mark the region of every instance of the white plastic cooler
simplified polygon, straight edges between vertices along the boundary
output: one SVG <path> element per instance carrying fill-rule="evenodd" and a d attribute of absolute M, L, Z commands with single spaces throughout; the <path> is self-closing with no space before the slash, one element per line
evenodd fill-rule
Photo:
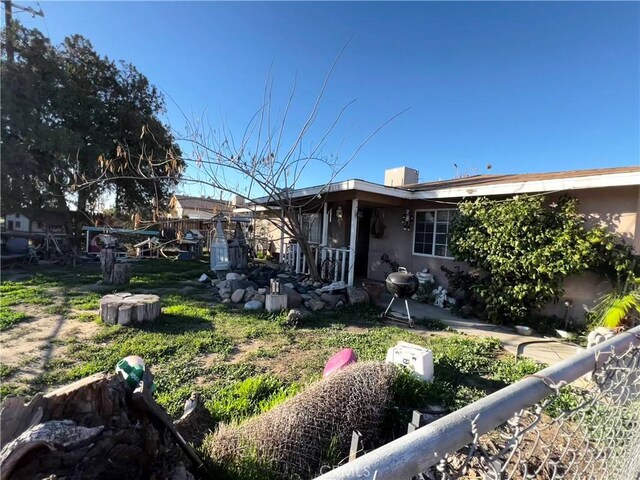
<path fill-rule="evenodd" d="M 432 380 L 434 375 L 433 366 L 433 355 L 431 350 L 417 345 L 404 342 L 399 342 L 394 346 L 387 350 L 386 362 L 404 366 L 410 369 L 423 379 L 428 381 Z"/>

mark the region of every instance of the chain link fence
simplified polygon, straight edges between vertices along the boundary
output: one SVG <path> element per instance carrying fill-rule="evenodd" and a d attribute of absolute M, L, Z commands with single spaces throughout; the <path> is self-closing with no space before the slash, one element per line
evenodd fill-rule
<path fill-rule="evenodd" d="M 324 480 L 335 479 L 415 479 L 424 480 L 475 479 L 481 480 L 524 479 L 585 479 L 640 480 L 640 326 L 556 365 L 547 368 L 489 396 L 319 477 Z"/>

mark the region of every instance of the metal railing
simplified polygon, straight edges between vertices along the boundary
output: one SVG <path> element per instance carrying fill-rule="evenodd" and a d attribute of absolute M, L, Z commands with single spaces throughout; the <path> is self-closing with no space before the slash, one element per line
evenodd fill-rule
<path fill-rule="evenodd" d="M 408 434 L 323 475 L 318 479 L 408 479 L 412 478 L 438 480 L 466 478 L 485 479 L 599 479 L 640 480 L 640 327 L 636 327 L 558 364 L 543 370 Z"/>
<path fill-rule="evenodd" d="M 310 247 L 320 274 L 323 279 L 332 282 L 342 281 L 347 282 L 349 269 L 349 248 L 334 248 L 312 245 Z M 286 244 L 283 262 L 291 266 L 296 273 L 309 274 L 309 267 L 306 258 L 302 253 L 300 246 L 297 244 Z"/>

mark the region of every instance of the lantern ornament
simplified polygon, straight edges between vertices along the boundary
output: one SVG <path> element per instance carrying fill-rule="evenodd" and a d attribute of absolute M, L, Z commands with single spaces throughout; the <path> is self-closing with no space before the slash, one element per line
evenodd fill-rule
<path fill-rule="evenodd" d="M 411 230 L 414 221 L 413 216 L 408 208 L 403 215 L 402 218 L 402 222 L 403 230 L 407 231 Z"/>

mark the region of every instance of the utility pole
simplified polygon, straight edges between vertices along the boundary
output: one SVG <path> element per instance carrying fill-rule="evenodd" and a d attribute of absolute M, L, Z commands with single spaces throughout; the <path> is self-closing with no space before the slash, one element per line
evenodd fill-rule
<path fill-rule="evenodd" d="M 23 12 L 29 13 L 33 17 L 37 16 L 44 17 L 44 13 L 41 7 L 37 12 L 31 7 L 25 7 L 18 5 L 14 3 L 10 0 L 2 0 L 2 3 L 4 3 L 5 9 L 5 29 L 9 29 L 12 19 L 12 9 L 15 8 L 18 13 Z M 10 62 L 14 60 L 14 52 L 11 35 L 7 34 L 6 44 L 7 56 L 8 61 Z"/>

